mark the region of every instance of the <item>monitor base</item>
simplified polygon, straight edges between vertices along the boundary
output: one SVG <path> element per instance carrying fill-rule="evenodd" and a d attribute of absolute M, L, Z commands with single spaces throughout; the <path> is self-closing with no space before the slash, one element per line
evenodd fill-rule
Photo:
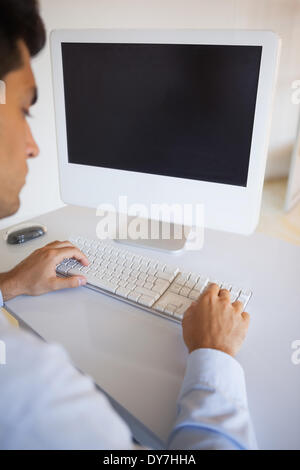
<path fill-rule="evenodd" d="M 127 226 L 122 225 L 121 230 L 117 229 L 117 236 L 113 238 L 115 242 L 137 247 L 162 251 L 173 254 L 181 253 L 184 249 L 189 235 L 191 231 L 191 227 L 178 224 L 164 222 L 127 216 Z"/>

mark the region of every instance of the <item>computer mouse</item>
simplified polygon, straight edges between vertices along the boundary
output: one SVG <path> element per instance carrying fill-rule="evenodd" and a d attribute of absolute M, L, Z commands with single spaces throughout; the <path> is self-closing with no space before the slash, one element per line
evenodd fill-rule
<path fill-rule="evenodd" d="M 6 237 L 6 242 L 12 245 L 17 244 L 21 244 L 44 235 L 47 231 L 47 228 L 43 225 L 36 224 L 34 225 L 25 225 L 17 227 L 7 232 Z"/>

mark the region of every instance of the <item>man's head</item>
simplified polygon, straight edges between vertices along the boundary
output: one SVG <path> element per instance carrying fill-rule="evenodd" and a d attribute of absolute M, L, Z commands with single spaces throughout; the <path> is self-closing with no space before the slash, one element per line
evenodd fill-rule
<path fill-rule="evenodd" d="M 27 158 L 38 156 L 39 150 L 33 138 L 26 118 L 30 107 L 36 101 L 37 95 L 36 85 L 30 63 L 30 59 L 40 51 L 44 45 L 46 36 L 44 27 L 40 17 L 36 0 L 0 0 L 0 80 L 4 82 L 6 91 L 5 104 L 0 104 L 0 218 L 6 217 L 13 214 L 18 210 L 20 205 L 19 194 L 25 183 L 25 179 L 28 171 Z"/>

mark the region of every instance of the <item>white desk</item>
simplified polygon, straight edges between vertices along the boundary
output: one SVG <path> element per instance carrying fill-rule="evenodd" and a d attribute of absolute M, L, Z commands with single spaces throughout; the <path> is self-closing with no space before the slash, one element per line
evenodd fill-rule
<path fill-rule="evenodd" d="M 147 428 L 164 441 L 167 437 L 176 413 L 175 403 L 184 373 L 187 352 L 182 339 L 180 326 L 81 286 L 76 289 L 67 289 L 36 297 L 21 296 L 8 302 L 6 306 L 47 341 L 57 341 L 67 349 L 77 367 L 94 378 L 96 383 L 143 424 L 147 427 L 138 431 L 137 438 L 149 444 L 151 437 L 147 438 Z M 257 233 L 249 237 L 228 234 L 207 230 L 205 236 L 204 249 L 200 252 L 186 252 L 181 255 L 169 255 L 136 248 L 137 252 L 156 257 L 173 264 L 245 287 L 252 288 L 254 294 L 247 310 L 252 314 L 249 332 L 238 358 L 245 369 L 249 402 L 260 448 L 300 448 L 300 365 L 294 365 L 291 360 L 291 342 L 300 338 L 300 248 Z M 57 239 L 65 240 L 71 232 L 94 237 L 98 220 L 95 210 L 71 206 L 62 208 L 31 220 L 48 225 L 48 232 L 45 236 L 27 243 L 23 246 L 8 246 L 0 235 L 1 272 L 10 269 L 37 248 Z"/>

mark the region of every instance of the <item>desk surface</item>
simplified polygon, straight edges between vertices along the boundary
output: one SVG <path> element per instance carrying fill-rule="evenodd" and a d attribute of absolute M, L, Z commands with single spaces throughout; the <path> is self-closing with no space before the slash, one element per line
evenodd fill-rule
<path fill-rule="evenodd" d="M 162 440 L 166 439 L 173 423 L 176 411 L 176 400 L 184 374 L 187 352 L 183 343 L 180 326 L 134 307 L 83 287 L 52 292 L 38 297 L 21 296 L 7 302 L 7 306 L 21 319 L 47 341 L 56 341 L 64 346 L 79 369 L 91 376 L 98 385 Z M 205 234 L 204 247 L 200 252 L 187 251 L 179 255 L 171 255 L 135 248 L 136 252 L 160 258 L 166 262 L 241 286 L 251 288 L 254 294 L 247 309 L 251 315 L 250 328 L 245 342 L 237 358 L 245 369 L 249 404 L 260 448 L 300 448 L 300 365 L 294 365 L 291 360 L 292 350 L 291 343 L 300 337 L 300 247 L 257 233 L 247 237 L 207 230 Z M 22 246 L 7 246 L 0 231 L 1 272 L 7 271 L 37 248 L 57 239 L 64 240 L 72 233 L 95 237 L 98 218 L 95 210 L 70 205 L 30 220 L 48 225 L 48 233 L 43 237 L 29 242 Z"/>

